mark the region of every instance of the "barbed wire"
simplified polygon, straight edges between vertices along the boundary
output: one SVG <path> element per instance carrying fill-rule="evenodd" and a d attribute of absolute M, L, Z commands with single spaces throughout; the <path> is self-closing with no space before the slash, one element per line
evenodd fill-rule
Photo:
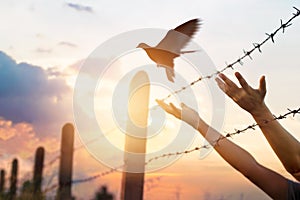
<path fill-rule="evenodd" d="M 105 134 L 101 134 L 101 135 L 92 139 L 88 141 L 84 144 L 81 144 L 76 147 L 74 147 L 73 152 L 75 152 L 81 149 L 82 149 L 88 145 L 93 143 L 106 136 L 111 133 L 113 133 L 116 129 L 117 131 L 117 128 L 113 128 L 105 132 Z M 52 165 L 57 161 L 59 160 L 61 156 L 60 157 L 60 152 L 59 154 L 55 156 L 55 157 L 45 164 L 44 163 L 44 167 L 48 167 Z"/>
<path fill-rule="evenodd" d="M 192 152 L 201 150 L 202 149 L 206 149 L 217 146 L 219 142 L 219 141 L 223 140 L 223 139 L 231 137 L 235 135 L 243 133 L 250 129 L 253 130 L 255 130 L 255 126 L 256 127 L 262 124 L 254 123 L 256 124 L 249 125 L 246 127 L 242 129 L 235 129 L 235 131 L 234 132 L 226 133 L 225 136 L 221 135 L 218 139 L 211 143 L 214 143 L 196 147 L 192 149 L 179 152 L 168 153 L 164 154 L 151 158 L 147 161 L 146 160 L 145 165 L 147 165 L 155 160 L 162 158 L 167 158 L 173 156 L 179 156 L 179 155 L 192 153 Z M 278 116 L 273 115 L 274 117 L 273 119 L 269 120 L 265 120 L 264 119 L 263 124 L 271 123 L 270 122 L 277 120 L 285 119 L 288 115 L 289 116 L 295 117 L 296 114 L 300 114 L 300 108 L 296 109 L 293 110 L 289 109 L 288 108 L 288 112 L 284 114 L 282 114 Z"/>
<path fill-rule="evenodd" d="M 120 169 L 121 169 L 126 165 L 124 164 L 114 168 L 113 168 L 109 170 L 102 172 L 92 176 L 80 179 L 76 179 L 71 181 L 71 184 L 74 185 L 89 182 L 94 180 L 111 174 L 114 173 Z M 43 190 L 44 194 L 45 194 L 59 187 L 60 186 L 56 183 L 52 185 L 48 187 L 47 187 Z M 162 176 L 160 176 L 158 177 L 150 178 L 145 180 L 144 183 L 145 184 L 149 182 L 151 183 L 155 181 L 156 180 L 160 180 Z"/>
<path fill-rule="evenodd" d="M 58 170 L 53 170 L 51 175 L 49 177 L 45 186 L 45 188 L 47 188 L 52 187 L 50 185 L 54 179 L 56 174 L 58 173 Z"/>
<path fill-rule="evenodd" d="M 117 130 L 120 130 L 116 127 L 115 127 L 113 128 L 112 128 L 109 130 L 104 133 L 106 134 L 101 134 L 101 135 L 94 138 L 86 142 L 85 143 L 78 146 L 74 148 L 74 152 L 87 146 L 88 145 L 89 145 L 95 142 L 104 137 L 105 137 L 110 134 Z"/>
<path fill-rule="evenodd" d="M 47 194 L 49 192 L 53 191 L 53 190 L 58 188 L 60 186 L 56 183 L 52 185 L 48 187 L 47 187 L 43 190 L 43 194 Z"/>
<path fill-rule="evenodd" d="M 115 172 L 119 170 L 120 169 L 121 169 L 126 165 L 124 164 L 123 164 L 119 166 L 106 171 L 100 173 L 86 178 L 74 180 L 72 180 L 72 184 L 77 184 L 81 183 L 88 182 L 101 177 L 106 176 Z"/>
<path fill-rule="evenodd" d="M 251 56 L 253 52 L 257 50 L 262 54 L 261 48 L 266 42 L 270 40 L 275 43 L 274 37 L 281 29 L 284 34 L 286 28 L 292 25 L 291 23 L 294 19 L 300 15 L 300 11 L 297 7 L 293 7 L 296 11 L 291 18 L 284 23 L 282 19 L 280 19 L 280 25 L 275 31 L 270 33 L 266 33 L 267 37 L 266 39 L 259 43 L 253 43 L 253 48 L 248 51 L 243 50 L 243 55 L 233 62 L 229 64 L 226 63 L 226 66 L 222 69 L 216 72 L 206 76 L 200 77 L 196 80 L 178 90 L 174 91 L 161 100 L 165 100 L 169 98 L 173 95 L 177 94 L 201 81 L 206 79 L 210 79 L 227 70 L 228 69 L 234 69 L 234 66 L 237 64 L 243 65 L 243 62 L 246 57 L 248 57 L 252 60 Z M 188 154 L 195 151 L 199 151 L 201 149 L 205 148 L 205 149 L 213 147 L 217 145 L 220 140 L 231 137 L 235 135 L 243 133 L 250 129 L 254 130 L 254 129 L 261 124 L 256 123 L 246 127 L 242 129 L 235 129 L 235 131 L 227 133 L 223 136 L 221 136 L 210 145 L 209 144 L 201 146 L 196 147 L 192 149 L 179 152 L 168 153 L 164 154 L 148 159 L 144 164 L 147 165 L 155 160 L 172 156 L 178 156 L 184 154 Z M 71 184 L 78 184 L 82 183 L 89 182 L 98 178 L 106 176 L 113 173 L 117 171 L 125 166 L 125 164 L 117 167 L 86 178 L 72 180 Z M 273 118 L 272 120 L 266 120 L 262 123 L 268 123 L 272 121 L 277 120 L 285 119 L 287 116 L 292 115 L 293 117 L 297 114 L 300 114 L 300 108 L 293 110 L 288 109 L 289 112 L 286 113 Z M 59 185 L 56 183 L 44 189 L 44 194 L 58 188 Z M 60 157 L 59 155 L 43 166 L 45 167 L 50 166 L 58 160 Z M 86 145 L 81 145 L 74 148 L 74 152 L 75 151 L 84 147 Z M 93 142 L 96 140 L 94 139 L 89 142 Z"/>
<path fill-rule="evenodd" d="M 121 169 L 126 165 L 124 164 L 119 166 L 106 171 L 104 171 L 95 175 L 80 179 L 76 179 L 71 181 L 71 184 L 78 184 L 92 181 L 101 177 L 103 177 L 113 173 L 119 170 L 120 169 Z M 46 193 L 47 193 L 59 187 L 60 186 L 56 183 L 52 185 L 46 188 L 45 188 L 43 192 Z"/>
<path fill-rule="evenodd" d="M 185 90 L 190 87 L 191 87 L 197 83 L 206 79 L 210 79 L 229 69 L 230 69 L 234 70 L 234 66 L 237 64 L 243 65 L 244 63 L 243 62 L 246 57 L 248 57 L 252 60 L 253 60 L 252 56 L 251 56 L 253 52 L 257 50 L 261 53 L 262 53 L 261 47 L 268 41 L 271 40 L 273 44 L 274 42 L 275 44 L 275 40 L 274 36 L 282 29 L 282 33 L 285 33 L 285 29 L 293 24 L 291 23 L 296 17 L 300 16 L 300 11 L 297 7 L 293 7 L 296 11 L 291 18 L 284 23 L 282 19 L 280 19 L 280 25 L 274 32 L 268 33 L 264 33 L 268 36 L 262 42 L 258 43 L 253 43 L 253 48 L 247 51 L 243 49 L 243 55 L 230 64 L 227 64 L 227 62 L 225 62 L 226 66 L 220 70 L 216 71 L 216 72 L 209 75 L 204 76 L 200 76 L 198 79 L 193 81 L 187 85 L 182 87 L 181 88 L 170 93 L 165 97 L 160 100 L 165 100 L 169 99 L 172 95 L 175 95 Z"/>
<path fill-rule="evenodd" d="M 179 152 L 168 153 L 157 156 L 149 159 L 145 162 L 145 166 L 154 161 L 163 158 L 168 158 L 172 156 L 177 156 L 185 154 L 188 154 L 203 149 L 207 149 L 213 147 L 214 147 L 222 140 L 245 132 L 248 130 L 255 130 L 256 127 L 263 124 L 254 123 L 254 124 L 246 126 L 245 128 L 241 129 L 237 129 L 233 132 L 226 133 L 225 136 L 221 135 L 218 139 L 211 143 L 213 143 L 214 144 L 209 144 L 196 147 L 189 150 L 187 150 Z M 89 182 L 98 178 L 106 176 L 110 174 L 114 173 L 125 166 L 125 164 L 124 164 L 117 167 L 97 174 L 92 176 L 80 179 L 76 179 L 72 181 L 72 184 L 78 184 L 82 183 Z M 274 117 L 273 119 L 269 120 L 264 120 L 263 123 L 264 125 L 273 121 L 280 120 L 287 118 L 288 116 L 295 117 L 295 115 L 300 114 L 300 106 L 299 108 L 292 110 L 288 108 L 288 112 L 285 113 L 278 116 L 273 115 Z M 49 187 L 48 187 L 43 191 L 46 193 L 58 188 L 58 184 L 54 184 Z"/>
<path fill-rule="evenodd" d="M 278 120 L 284 119 L 288 116 L 292 115 L 292 117 L 295 117 L 296 114 L 300 114 L 300 108 L 292 110 L 288 108 L 287 110 L 290 111 L 286 113 L 278 116 L 273 115 L 274 118 L 270 120 L 264 120 L 263 123 L 264 124 L 270 123 L 270 122 Z M 261 125 L 263 124 L 256 123 L 253 124 L 248 126 L 242 129 L 235 129 L 235 131 L 230 133 L 225 133 L 227 134 L 224 136 L 222 137 L 226 138 L 231 137 L 238 134 L 242 133 L 250 129 L 255 130 L 256 127 Z M 219 138 L 217 142 L 216 140 L 216 143 L 220 140 L 223 138 Z"/>

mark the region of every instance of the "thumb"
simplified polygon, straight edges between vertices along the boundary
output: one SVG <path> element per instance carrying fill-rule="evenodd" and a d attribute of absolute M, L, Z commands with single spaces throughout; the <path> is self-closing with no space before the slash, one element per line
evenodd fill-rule
<path fill-rule="evenodd" d="M 192 109 L 184 103 L 180 103 L 180 105 L 182 109 L 183 110 L 181 111 L 188 112 Z"/>
<path fill-rule="evenodd" d="M 191 114 L 195 112 L 197 112 L 192 108 L 183 103 L 180 104 L 180 105 L 182 109 L 183 112 L 186 113 Z"/>
<path fill-rule="evenodd" d="M 264 97 L 266 93 L 266 85 L 265 76 L 262 76 L 260 79 L 259 88 L 260 89 L 258 89 L 262 96 Z"/>
<path fill-rule="evenodd" d="M 181 108 L 187 107 L 182 101 L 180 104 Z"/>

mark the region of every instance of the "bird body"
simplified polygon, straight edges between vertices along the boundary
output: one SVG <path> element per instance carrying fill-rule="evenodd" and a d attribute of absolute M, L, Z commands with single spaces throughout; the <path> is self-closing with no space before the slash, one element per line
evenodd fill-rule
<path fill-rule="evenodd" d="M 174 82 L 175 73 L 174 72 L 174 59 L 182 54 L 195 52 L 195 50 L 189 51 L 181 51 L 187 44 L 191 39 L 191 37 L 195 34 L 201 24 L 199 24 L 200 20 L 198 19 L 193 19 L 179 26 L 174 29 L 169 30 L 165 37 L 154 47 L 152 47 L 144 43 L 140 43 L 136 48 L 141 48 L 145 50 L 149 58 L 156 63 L 158 67 L 163 67 L 166 69 L 166 73 L 169 81 Z"/>

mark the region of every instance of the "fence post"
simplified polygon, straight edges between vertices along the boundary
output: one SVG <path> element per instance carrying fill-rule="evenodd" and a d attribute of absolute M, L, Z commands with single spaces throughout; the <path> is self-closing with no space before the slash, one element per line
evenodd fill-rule
<path fill-rule="evenodd" d="M 41 189 L 42 179 L 43 170 L 44 160 L 44 155 L 45 151 L 43 147 L 38 147 L 36 151 L 35 158 L 34 168 L 33 183 L 33 194 L 34 198 L 39 199 L 42 197 Z"/>
<path fill-rule="evenodd" d="M 1 199 L 4 193 L 5 181 L 5 170 L 2 169 L 0 172 L 0 197 Z"/>
<path fill-rule="evenodd" d="M 127 123 L 127 134 L 125 140 L 124 163 L 125 161 L 124 173 L 123 171 L 122 179 L 121 200 L 142 200 L 143 196 L 145 160 L 146 143 L 147 129 L 148 107 L 149 103 L 149 92 L 150 88 L 148 75 L 144 71 L 140 71 L 133 77 L 130 86 L 128 104 L 128 111 L 130 119 Z M 141 173 L 135 173 L 131 171 L 135 170 Z M 138 156 L 136 158 L 133 154 Z"/>
<path fill-rule="evenodd" d="M 63 126 L 62 130 L 61 143 L 61 155 L 60 159 L 59 178 L 59 186 L 56 199 L 59 200 L 71 200 L 72 198 L 71 190 L 72 182 L 72 170 L 73 156 L 74 136 L 74 128 L 72 124 L 68 123 Z"/>
<path fill-rule="evenodd" d="M 8 195 L 8 200 L 14 200 L 16 198 L 17 184 L 18 165 L 18 160 L 15 158 L 12 163 L 12 167 L 10 181 L 10 187 Z"/>

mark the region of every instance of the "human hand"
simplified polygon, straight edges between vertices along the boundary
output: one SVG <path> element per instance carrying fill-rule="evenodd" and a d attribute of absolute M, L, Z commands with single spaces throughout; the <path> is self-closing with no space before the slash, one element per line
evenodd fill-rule
<path fill-rule="evenodd" d="M 264 103 L 264 98 L 266 94 L 266 87 L 265 76 L 260 77 L 259 87 L 258 89 L 254 89 L 250 86 L 248 84 L 245 80 L 240 73 L 236 72 L 235 75 L 239 82 L 242 87 L 241 88 L 239 87 L 227 77 L 225 75 L 221 73 L 216 79 L 217 83 L 221 90 L 225 93 L 242 108 L 247 111 L 253 115 L 258 114 L 266 107 Z"/>
<path fill-rule="evenodd" d="M 171 103 L 167 104 L 162 100 L 160 100 L 156 99 L 156 101 L 160 107 L 164 109 L 167 113 L 171 114 L 177 118 L 184 121 L 196 129 L 198 129 L 199 120 L 200 118 L 197 112 L 191 108 L 187 106 L 183 103 L 180 104 L 181 108 L 182 109 L 178 108 Z"/>

